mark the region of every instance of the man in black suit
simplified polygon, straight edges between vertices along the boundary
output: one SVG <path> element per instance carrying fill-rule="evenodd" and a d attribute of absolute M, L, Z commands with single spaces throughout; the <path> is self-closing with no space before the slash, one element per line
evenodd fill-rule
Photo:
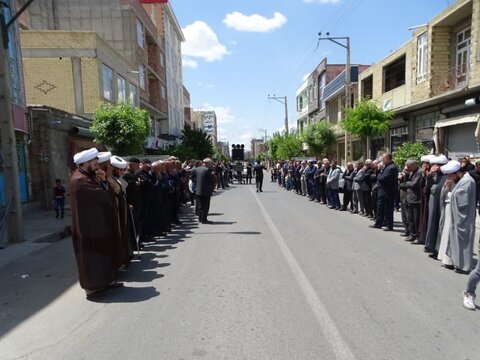
<path fill-rule="evenodd" d="M 203 165 L 196 168 L 192 170 L 192 180 L 195 184 L 195 195 L 196 201 L 199 205 L 199 221 L 203 224 L 213 224 L 207 218 L 210 206 L 210 201 L 214 188 L 214 176 L 211 168 L 212 164 L 212 160 L 209 158 L 203 159 Z"/>
<path fill-rule="evenodd" d="M 386 152 L 383 156 L 383 167 L 377 177 L 377 206 L 376 221 L 371 227 L 376 228 L 380 228 L 383 226 L 386 218 L 386 226 L 385 231 L 393 231 L 394 215 L 394 201 L 398 186 L 398 169 L 396 165 L 393 161 L 392 155 Z"/>
<path fill-rule="evenodd" d="M 264 166 L 259 163 L 256 163 L 254 170 L 255 175 L 256 189 L 257 192 L 263 192 L 262 188 L 263 184 L 263 178 L 264 176 L 263 171 L 265 168 Z"/>

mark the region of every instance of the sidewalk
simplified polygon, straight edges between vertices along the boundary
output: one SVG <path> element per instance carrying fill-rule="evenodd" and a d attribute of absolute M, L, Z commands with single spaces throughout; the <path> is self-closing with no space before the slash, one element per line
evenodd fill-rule
<path fill-rule="evenodd" d="M 0 269 L 9 264 L 29 254 L 48 246 L 53 242 L 60 240 L 70 235 L 70 230 L 71 218 L 68 209 L 63 219 L 56 219 L 53 210 L 47 211 L 43 210 L 24 215 L 24 235 L 25 241 L 20 243 L 14 244 L 8 243 L 8 232 L 4 233 L 0 246 L 4 248 L 0 250 Z"/>

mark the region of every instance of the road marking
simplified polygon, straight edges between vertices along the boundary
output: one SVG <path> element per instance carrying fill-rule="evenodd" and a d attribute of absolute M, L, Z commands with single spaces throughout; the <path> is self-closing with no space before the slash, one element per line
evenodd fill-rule
<path fill-rule="evenodd" d="M 355 357 L 345 341 L 344 341 L 337 328 L 320 299 L 318 295 L 288 247 L 285 242 L 280 232 L 276 226 L 263 205 L 260 201 L 258 195 L 253 191 L 253 187 L 250 188 L 262 213 L 279 246 L 282 253 L 287 262 L 289 267 L 297 281 L 319 324 L 337 359 L 348 360 L 355 360 Z"/>

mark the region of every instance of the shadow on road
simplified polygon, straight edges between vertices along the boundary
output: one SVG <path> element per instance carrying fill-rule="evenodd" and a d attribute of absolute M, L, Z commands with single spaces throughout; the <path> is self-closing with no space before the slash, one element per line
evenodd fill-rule
<path fill-rule="evenodd" d="M 78 277 L 71 237 L 31 253 L 17 260 L 2 268 L 0 276 L 0 339 L 5 335 L 34 315 L 50 305 L 72 287 L 78 287 Z M 171 263 L 157 261 L 169 257 L 165 252 L 177 249 L 176 244 L 180 245 L 191 237 L 194 229 L 199 227 L 195 220 L 194 209 L 190 207 L 183 207 L 181 211 L 181 224 L 165 237 L 159 239 L 156 243 L 146 246 L 141 253 L 141 259 L 134 259 L 126 271 L 118 273 L 118 281 L 126 283 L 123 288 L 107 290 L 106 297 L 97 300 L 102 303 L 130 303 L 143 302 L 160 295 L 154 286 L 132 287 L 130 283 L 148 284 L 157 279 L 162 279 L 165 275 L 158 272 L 162 268 L 169 267 Z"/>

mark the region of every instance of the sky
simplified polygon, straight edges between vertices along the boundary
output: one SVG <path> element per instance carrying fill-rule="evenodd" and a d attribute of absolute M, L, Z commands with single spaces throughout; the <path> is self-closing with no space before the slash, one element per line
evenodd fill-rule
<path fill-rule="evenodd" d="M 266 129 L 268 136 L 284 128 L 285 111 L 282 104 L 273 100 L 268 100 L 268 96 L 287 97 L 289 123 L 296 124 L 296 108 L 295 93 L 305 77 L 327 56 L 328 63 L 345 64 L 346 49 L 327 41 L 318 41 L 318 32 L 329 32 L 331 36 L 349 36 L 351 43 L 351 63 L 371 65 L 378 62 L 413 37 L 413 32 L 408 27 L 424 24 L 452 4 L 454 0 L 227 0 L 170 0 L 186 40 L 182 45 L 183 69 L 184 84 L 191 96 L 191 105 L 194 110 L 216 110 L 218 141 L 227 141 L 231 144 L 244 144 L 249 149 L 251 138 L 263 138 Z"/>

